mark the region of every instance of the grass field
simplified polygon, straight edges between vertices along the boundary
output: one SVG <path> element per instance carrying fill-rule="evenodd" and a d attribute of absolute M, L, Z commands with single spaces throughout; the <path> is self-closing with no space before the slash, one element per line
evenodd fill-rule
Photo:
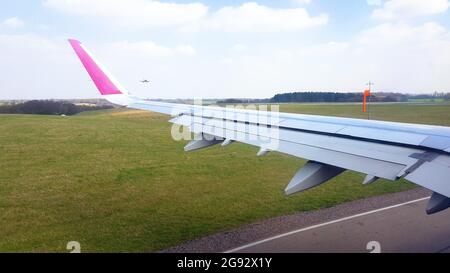
<path fill-rule="evenodd" d="M 157 114 L 128 110 L 111 110 L 85 113 L 70 117 L 18 115 L 0 115 L 0 251 L 66 252 L 67 241 L 79 241 L 83 252 L 127 252 L 156 251 L 195 238 L 274 216 L 327 207 L 343 202 L 380 194 L 405 190 L 413 187 L 410 183 L 382 181 L 366 188 L 361 185 L 363 175 L 348 171 L 325 185 L 292 197 L 284 197 L 283 189 L 296 171 L 302 166 L 303 160 L 275 153 L 262 158 L 256 158 L 257 148 L 235 143 L 227 148 L 215 147 L 194 153 L 183 153 L 185 142 L 172 141 L 167 117 Z M 372 106 L 372 116 L 378 119 L 444 125 L 450 125 L 450 106 L 425 106 L 406 104 Z M 282 105 L 282 111 L 364 118 L 358 105 Z"/>

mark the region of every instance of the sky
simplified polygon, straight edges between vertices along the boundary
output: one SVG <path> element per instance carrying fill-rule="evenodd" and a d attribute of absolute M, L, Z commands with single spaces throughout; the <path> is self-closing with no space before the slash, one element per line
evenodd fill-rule
<path fill-rule="evenodd" d="M 220 1 L 180 0 L 163 1 L 141 0 L 0 0 L 0 99 L 60 99 L 101 97 L 67 42 L 67 38 L 75 38 L 81 41 L 133 95 L 150 98 L 267 98 L 281 92 L 312 91 L 363 92 L 367 81 L 375 82 L 374 91 L 419 93 L 450 92 L 450 0 L 334 0 Z M 141 79 L 149 79 L 150 84 L 140 83 Z"/>

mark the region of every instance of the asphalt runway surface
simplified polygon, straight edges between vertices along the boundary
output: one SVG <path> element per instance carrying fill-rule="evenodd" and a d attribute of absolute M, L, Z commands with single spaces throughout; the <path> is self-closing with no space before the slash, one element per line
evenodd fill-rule
<path fill-rule="evenodd" d="M 245 245 L 229 251 L 230 252 L 255 252 L 260 253 L 269 252 L 288 252 L 301 253 L 310 252 L 314 253 L 327 252 L 373 252 L 406 253 L 410 252 L 417 253 L 433 253 L 450 251 L 450 211 L 428 217 L 424 212 L 428 199 L 421 198 L 413 201 L 344 218 L 292 231 L 288 233 L 278 235 Z"/>
<path fill-rule="evenodd" d="M 237 229 L 208 236 L 162 251 L 166 252 L 194 252 L 269 253 L 334 253 L 359 252 L 366 253 L 370 252 L 419 253 L 450 253 L 450 210 L 429 216 L 425 212 L 426 204 L 431 193 L 427 190 L 418 188 L 407 192 L 384 195 L 342 204 L 335 207 L 316 211 L 279 217 L 248 225 Z"/>

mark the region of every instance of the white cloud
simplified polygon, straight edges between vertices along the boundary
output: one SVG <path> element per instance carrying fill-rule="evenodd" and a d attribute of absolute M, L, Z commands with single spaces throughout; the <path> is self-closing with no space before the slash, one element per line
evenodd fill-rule
<path fill-rule="evenodd" d="M 372 45 L 378 44 L 385 45 L 407 46 L 409 44 L 415 44 L 422 42 L 432 41 L 439 38 L 447 33 L 446 29 L 442 26 L 434 22 L 429 22 L 420 26 L 414 27 L 404 23 L 385 23 L 369 29 L 362 32 L 358 39 L 359 44 Z"/>
<path fill-rule="evenodd" d="M 3 78 L 0 82 L 0 99 L 63 98 L 74 98 L 99 97 L 98 92 L 65 38 L 48 38 L 34 34 L 14 35 L 0 35 L 0 74 Z M 143 42 L 121 42 L 101 44 L 87 42 L 85 44 L 102 63 L 126 86 L 132 91 L 144 91 L 141 95 L 154 97 L 163 96 L 168 89 L 160 88 L 160 92 L 153 94 L 147 93 L 148 89 L 139 84 L 139 80 L 143 77 L 153 79 L 155 76 L 158 80 L 155 87 L 176 84 L 176 71 L 189 70 L 183 63 L 190 60 L 195 53 L 195 49 L 189 45 L 182 45 L 171 47 L 162 46 L 153 42 L 145 41 Z"/>
<path fill-rule="evenodd" d="M 74 15 L 88 16 L 106 21 L 111 24 L 117 24 L 125 26 L 139 27 L 160 26 L 176 26 L 194 22 L 204 17 L 208 12 L 208 7 L 200 3 L 178 4 L 147 0 L 129 0 L 125 1 L 121 0 L 44 0 L 43 5 L 61 12 Z"/>
<path fill-rule="evenodd" d="M 372 15 L 373 18 L 385 20 L 398 19 L 415 17 L 420 16 L 432 15 L 441 13 L 445 12 L 449 8 L 450 4 L 448 0 L 390 0 L 386 1 L 382 7 L 375 10 Z"/>
<path fill-rule="evenodd" d="M 277 45 L 257 44 L 244 39 L 245 46 L 240 44 L 224 46 L 225 50 L 217 54 L 198 52 L 187 43 L 164 46 L 150 41 L 130 42 L 126 41 L 102 44 L 85 41 L 85 45 L 112 73 L 125 86 L 135 95 L 154 98 L 201 97 L 271 97 L 275 92 L 288 91 L 361 91 L 366 81 L 371 80 L 377 84 L 375 89 L 381 91 L 420 92 L 449 91 L 450 81 L 450 33 L 446 28 L 434 22 L 428 22 L 417 26 L 406 23 L 384 23 L 364 31 L 345 41 L 336 41 L 305 46 L 295 43 L 281 43 Z M 99 97 L 97 91 L 65 39 L 61 38 L 46 38 L 36 35 L 0 35 L 0 73 L 2 77 L 0 84 L 0 98 L 54 98 Z M 152 85 L 143 85 L 138 81 L 145 77 L 151 81 Z"/>
<path fill-rule="evenodd" d="M 118 51 L 97 51 L 103 54 L 100 59 L 109 61 L 114 73 L 134 94 L 149 97 L 166 97 L 170 98 L 183 97 L 271 97 L 275 92 L 288 91 L 361 91 L 368 80 L 372 80 L 377 84 L 376 89 L 381 91 L 420 92 L 449 91 L 450 81 L 448 74 L 450 70 L 450 32 L 434 21 L 417 26 L 401 23 L 395 24 L 391 23 L 383 24 L 363 31 L 350 40 L 343 42 L 337 41 L 305 46 L 298 45 L 270 47 L 260 47 L 254 44 L 246 44 L 246 51 L 223 52 L 217 55 L 198 54 L 193 58 L 176 55 L 160 58 L 138 54 L 123 53 Z M 149 76 L 153 83 L 151 90 L 145 89 L 132 79 Z"/>
<path fill-rule="evenodd" d="M 44 6 L 69 14 L 101 19 L 109 24 L 132 27 L 142 28 L 158 26 L 165 26 L 180 27 L 183 31 L 210 30 L 237 32 L 244 31 L 255 31 L 259 32 L 270 31 L 285 31 L 298 30 L 311 27 L 325 25 L 329 17 L 325 14 L 312 16 L 303 8 L 282 9 L 272 8 L 250 2 L 235 7 L 231 6 L 224 7 L 214 12 L 210 12 L 208 7 L 200 3 L 178 4 L 147 0 L 130 0 L 126 1 L 116 0 L 44 0 Z"/>
<path fill-rule="evenodd" d="M 366 0 L 367 4 L 370 6 L 381 6 L 382 2 L 382 0 Z"/>
<path fill-rule="evenodd" d="M 175 48 L 175 51 L 178 53 L 186 55 L 195 55 L 197 53 L 195 49 L 191 46 L 189 45 L 180 45 Z"/>
<path fill-rule="evenodd" d="M 308 4 L 312 2 L 312 0 L 290 0 L 293 2 L 297 4 Z"/>
<path fill-rule="evenodd" d="M 17 28 L 21 27 L 25 25 L 25 23 L 17 17 L 12 17 L 5 20 L 1 23 L 1 25 L 13 28 Z"/>
<path fill-rule="evenodd" d="M 292 31 L 318 26 L 326 25 L 328 21 L 328 17 L 325 13 L 314 17 L 309 15 L 306 9 L 302 8 L 282 9 L 271 8 L 251 2 L 237 7 L 224 7 L 220 9 L 194 26 L 188 26 L 197 29 L 203 29 L 216 30 L 230 32 L 244 32 L 248 31 L 259 32 Z"/>
<path fill-rule="evenodd" d="M 395 91 L 400 92 L 431 93 L 435 91 L 449 92 L 450 82 L 448 72 L 450 68 L 450 34 L 448 30 L 436 23 L 431 22 L 416 26 L 405 24 L 383 24 L 362 32 L 349 41 L 343 42 L 331 42 L 306 46 L 299 46 L 258 53 L 254 50 L 244 52 L 244 54 L 220 60 L 220 65 L 223 79 L 216 79 L 218 87 L 216 91 L 222 90 L 229 97 L 269 97 L 278 92 L 289 91 L 362 91 L 366 82 L 370 80 L 376 82 L 376 91 Z"/>
<path fill-rule="evenodd" d="M 44 24 L 40 24 L 37 26 L 39 30 L 43 31 L 47 31 L 51 29 L 52 28 L 48 25 Z"/>
<path fill-rule="evenodd" d="M 357 91 L 358 85 L 370 80 L 377 82 L 377 89 L 383 91 L 418 92 L 449 91 L 450 81 L 446 72 L 450 70 L 450 33 L 442 26 L 434 22 L 429 22 L 416 27 L 405 23 L 394 24 L 390 23 L 384 24 L 365 30 L 350 41 L 345 43 L 331 43 L 298 50 L 294 57 L 289 57 L 297 62 L 303 62 L 308 64 L 308 68 L 302 65 L 297 71 L 304 77 L 303 86 L 309 86 L 314 90 L 321 88 L 320 79 L 319 75 L 326 76 L 330 89 L 350 90 Z"/>
<path fill-rule="evenodd" d="M 176 55 L 196 55 L 196 50 L 192 46 L 188 45 L 180 45 L 176 47 L 172 48 L 164 46 L 159 45 L 151 41 L 132 42 L 124 41 L 106 44 L 102 46 L 102 51 L 105 50 L 111 53 L 111 55 L 114 55 L 113 51 L 114 52 L 127 56 L 138 56 L 147 58 L 158 57 L 168 57 Z"/>
<path fill-rule="evenodd" d="M 232 48 L 233 50 L 238 52 L 242 52 L 246 50 L 247 50 L 247 46 L 246 46 L 242 44 L 235 44 Z"/>
<path fill-rule="evenodd" d="M 60 97 L 67 98 L 76 96 L 75 90 L 82 90 L 82 88 L 88 88 L 91 83 L 77 73 L 80 69 L 69 48 L 65 46 L 67 41 L 56 39 L 47 39 L 37 35 L 31 34 L 26 34 L 22 35 L 0 35 L 0 71 L 2 78 L 0 82 L 0 98 L 12 99 L 49 98 L 55 98 Z"/>

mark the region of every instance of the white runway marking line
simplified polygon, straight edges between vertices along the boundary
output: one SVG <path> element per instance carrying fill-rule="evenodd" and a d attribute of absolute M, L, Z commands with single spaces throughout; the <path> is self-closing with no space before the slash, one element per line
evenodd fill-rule
<path fill-rule="evenodd" d="M 422 198 L 395 205 L 366 212 L 346 217 L 331 221 L 323 223 L 296 230 L 285 233 L 271 237 L 258 241 L 236 248 L 223 252 L 225 253 L 231 253 L 239 251 L 260 244 L 298 233 L 309 230 L 341 222 L 359 217 L 379 212 L 391 209 L 410 204 L 430 199 L 430 197 Z"/>

